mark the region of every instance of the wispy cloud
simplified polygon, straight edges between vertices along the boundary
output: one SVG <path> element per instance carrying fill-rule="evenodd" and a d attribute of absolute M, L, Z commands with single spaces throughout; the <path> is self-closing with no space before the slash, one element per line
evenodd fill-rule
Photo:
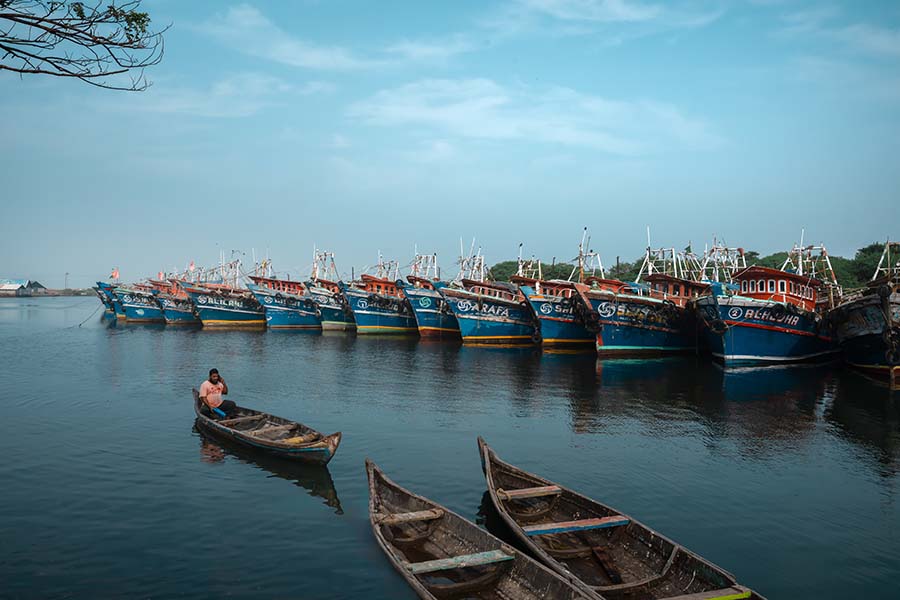
<path fill-rule="evenodd" d="M 855 24 L 828 32 L 831 36 L 843 42 L 854 49 L 875 56 L 889 58 L 900 58 L 900 30 L 863 24 Z"/>
<path fill-rule="evenodd" d="M 725 13 L 727 5 L 720 0 L 675 0 L 663 3 L 640 2 L 635 0 L 518 0 L 487 16 L 482 23 L 484 27 L 501 35 L 512 36 L 531 34 L 538 34 L 558 36 L 583 35 L 598 35 L 608 45 L 619 44 L 627 40 L 683 29 L 684 30 L 704 27 L 716 21 Z"/>
<path fill-rule="evenodd" d="M 369 59 L 357 56 L 343 47 L 318 45 L 303 40 L 289 34 L 280 28 L 254 7 L 243 4 L 228 9 L 224 14 L 220 14 L 199 26 L 200 30 L 218 40 L 248 54 L 292 66 L 326 70 L 350 70 L 368 67 L 379 63 Z"/>
<path fill-rule="evenodd" d="M 350 71 L 398 66 L 412 62 L 426 62 L 447 59 L 455 55 L 470 51 L 474 46 L 467 36 L 460 34 L 439 39 L 425 40 L 412 39 L 399 41 L 384 48 L 368 49 L 364 54 L 341 46 L 316 44 L 286 32 L 255 7 L 243 4 L 231 8 L 197 27 L 200 31 L 227 45 L 247 54 L 290 66 L 318 70 Z"/>
<path fill-rule="evenodd" d="M 673 142 L 680 147 L 713 147 L 720 141 L 702 121 L 683 114 L 675 107 L 662 103 L 645 101 L 625 102 L 579 93 L 571 89 L 558 87 L 541 90 L 505 87 L 489 79 L 441 80 L 429 79 L 377 92 L 374 96 L 350 107 L 349 116 L 374 125 L 387 126 L 417 126 L 462 138 L 518 141 L 585 147 L 616 155 L 637 155 L 656 151 Z"/>
<path fill-rule="evenodd" d="M 462 34 L 456 34 L 444 38 L 427 40 L 405 40 L 389 46 L 384 50 L 400 59 L 414 62 L 433 61 L 442 61 L 454 56 L 475 50 L 476 45 L 468 35 Z"/>
<path fill-rule="evenodd" d="M 182 87 L 159 81 L 150 91 L 116 104 L 117 107 L 151 112 L 189 115 L 214 118 L 233 118 L 251 116 L 266 108 L 286 103 L 287 99 L 294 96 L 307 96 L 332 91 L 335 87 L 327 82 L 313 81 L 298 85 L 288 83 L 278 78 L 255 73 L 245 73 L 227 77 L 202 88 Z"/>
<path fill-rule="evenodd" d="M 550 16 L 557 19 L 580 21 L 614 22 L 641 21 L 657 18 L 663 10 L 660 6 L 645 4 L 630 0 L 522 0 L 521 4 L 527 9 Z"/>

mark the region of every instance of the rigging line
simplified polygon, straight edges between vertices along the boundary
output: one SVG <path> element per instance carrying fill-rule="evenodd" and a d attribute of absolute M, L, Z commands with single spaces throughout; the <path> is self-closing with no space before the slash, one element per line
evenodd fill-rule
<path fill-rule="evenodd" d="M 76 326 L 72 326 L 69 328 L 79 328 L 86 322 L 96 314 L 96 313 L 99 309 L 104 307 L 104 304 L 101 303 L 91 314 L 80 323 Z"/>

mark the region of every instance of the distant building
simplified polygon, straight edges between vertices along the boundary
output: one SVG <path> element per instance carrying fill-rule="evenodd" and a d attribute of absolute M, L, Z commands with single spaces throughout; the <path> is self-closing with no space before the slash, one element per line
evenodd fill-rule
<path fill-rule="evenodd" d="M 0 279 L 0 296 L 4 297 L 23 296 L 32 296 L 36 294 L 41 294 L 45 292 L 47 288 L 38 282 L 33 280 L 23 279 Z"/>

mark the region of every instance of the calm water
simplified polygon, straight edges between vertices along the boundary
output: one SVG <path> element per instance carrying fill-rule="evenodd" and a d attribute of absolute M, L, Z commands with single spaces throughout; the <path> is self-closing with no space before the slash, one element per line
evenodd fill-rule
<path fill-rule="evenodd" d="M 281 333 L 222 332 L 105 325 L 97 315 L 77 327 L 97 306 L 93 298 L 0 299 L 0 371 L 3 375 L 3 411 L 0 441 L 0 596 L 14 598 L 147 597 L 414 598 L 376 546 L 368 526 L 364 456 L 374 458 L 395 480 L 475 521 L 485 487 L 474 440 L 481 433 L 504 459 L 618 507 L 736 574 L 739 580 L 771 598 L 900 598 L 900 398 L 856 375 L 825 367 L 730 373 L 694 359 L 598 362 L 592 355 L 542 354 L 533 350 L 483 349 L 399 339 Z M 324 432 L 343 431 L 344 441 L 328 469 L 310 469 L 247 455 L 202 439 L 194 429 L 190 391 L 213 365 L 219 368 L 237 402 L 306 422 Z"/>

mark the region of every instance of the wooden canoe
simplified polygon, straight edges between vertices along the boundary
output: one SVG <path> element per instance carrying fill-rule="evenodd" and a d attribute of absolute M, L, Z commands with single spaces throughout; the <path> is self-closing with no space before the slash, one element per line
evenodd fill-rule
<path fill-rule="evenodd" d="M 695 600 L 714 600 L 763 599 L 760 595 L 738 584 L 731 574 L 624 514 L 548 480 L 515 467 L 499 459 L 480 436 L 478 444 L 491 502 L 502 519 L 524 546 L 546 565 L 562 575 L 572 577 L 584 587 L 607 599 L 650 600 L 660 599 Z"/>
<path fill-rule="evenodd" d="M 429 500 L 414 494 L 393 482 L 368 458 L 366 464 L 369 488 L 369 511 L 371 525 L 376 539 L 394 567 L 399 571 L 422 599 L 471 598 L 505 600 L 535 600 L 548 598 L 598 600 L 597 596 L 576 586 L 462 517 Z"/>
<path fill-rule="evenodd" d="M 205 432 L 225 440 L 287 459 L 326 465 L 334 455 L 341 440 L 341 432 L 326 436 L 302 424 L 266 413 L 239 406 L 231 417 L 226 419 L 213 416 L 206 405 L 200 400 L 198 390 L 192 389 L 198 427 Z"/>

